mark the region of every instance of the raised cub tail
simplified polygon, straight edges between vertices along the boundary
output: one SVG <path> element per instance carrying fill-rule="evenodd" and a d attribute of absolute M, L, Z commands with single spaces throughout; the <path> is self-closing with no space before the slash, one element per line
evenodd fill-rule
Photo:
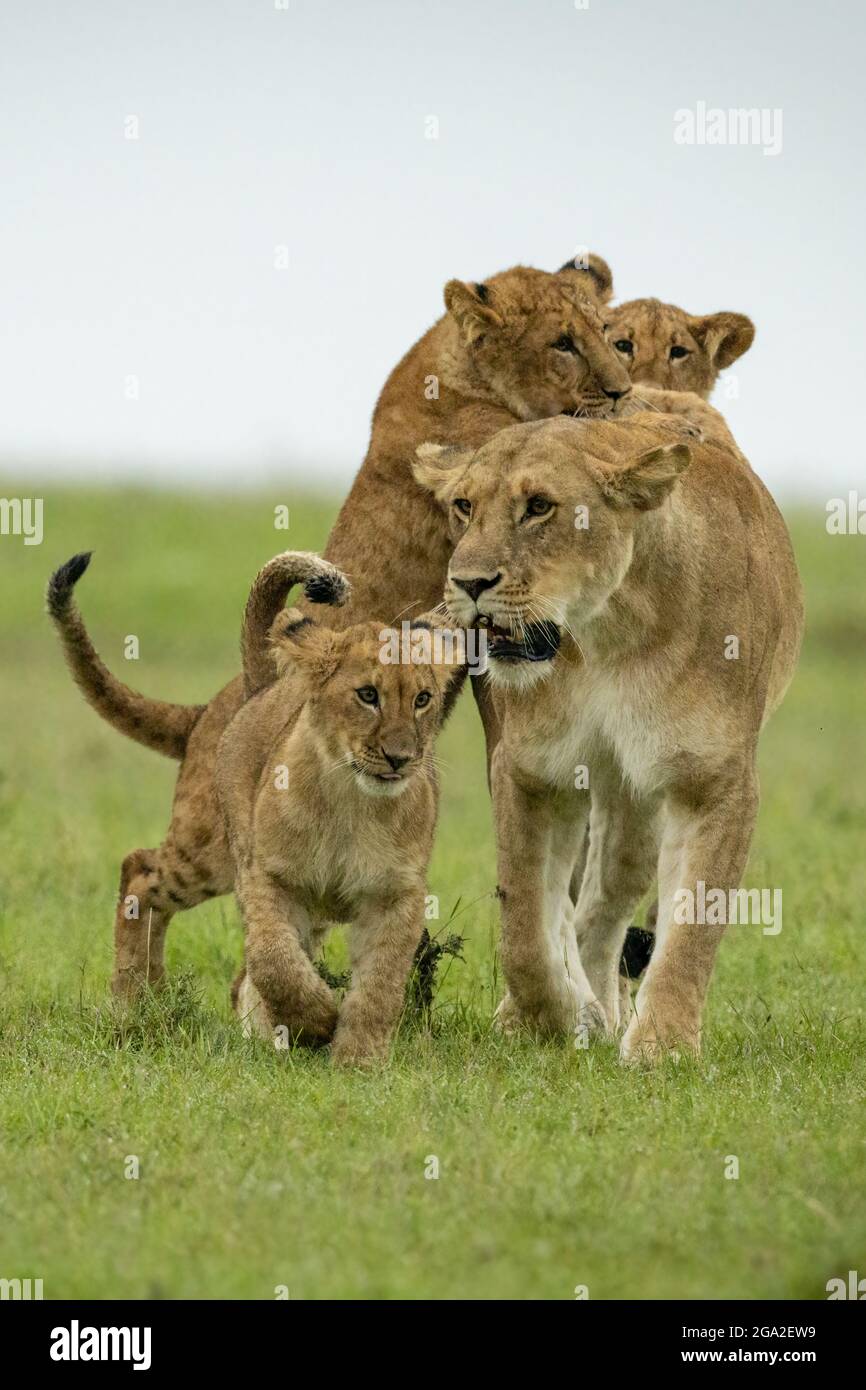
<path fill-rule="evenodd" d="M 115 678 L 100 659 L 90 639 L 73 595 L 74 587 L 90 564 L 91 552 L 76 554 L 57 570 L 49 581 L 46 594 L 47 609 L 61 638 L 67 663 L 78 686 L 88 703 L 114 728 L 142 745 L 176 759 L 183 759 L 189 735 L 205 707 L 200 705 L 186 706 L 154 700 L 137 693 Z"/>
<path fill-rule="evenodd" d="M 246 606 L 241 641 L 245 690 L 247 698 L 274 680 L 276 673 L 269 638 L 270 629 L 289 592 L 296 584 L 303 583 L 306 598 L 313 603 L 342 605 L 349 596 L 350 586 L 347 577 L 332 564 L 313 553 L 288 551 L 275 556 L 260 571 L 253 583 Z"/>

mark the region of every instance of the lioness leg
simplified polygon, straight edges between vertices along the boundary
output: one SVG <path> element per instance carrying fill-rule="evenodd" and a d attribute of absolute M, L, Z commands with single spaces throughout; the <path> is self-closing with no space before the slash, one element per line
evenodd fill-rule
<path fill-rule="evenodd" d="M 696 902 L 702 882 L 707 893 L 719 888 L 727 895 L 738 887 L 746 863 L 758 808 L 758 782 L 753 760 L 704 786 L 698 799 L 692 794 L 670 795 L 666 806 L 659 870 L 660 896 L 655 949 L 635 1002 L 636 1011 L 622 1042 L 623 1060 L 651 1059 L 663 1051 L 681 1046 L 699 1051 L 702 1012 L 718 945 L 725 926 L 679 920 L 684 914 L 674 895 L 688 889 Z"/>
<path fill-rule="evenodd" d="M 625 997 L 621 989 L 620 965 L 626 933 L 636 908 L 655 876 L 659 850 L 656 807 L 632 796 L 618 775 L 615 781 L 594 768 L 588 856 L 573 919 L 581 958 L 592 988 L 604 1009 L 611 1029 L 619 1028 Z"/>
<path fill-rule="evenodd" d="M 314 968 L 304 944 L 310 939 L 311 926 L 307 910 L 275 879 L 257 867 L 239 872 L 237 892 L 246 930 L 246 960 L 249 979 L 263 1002 L 269 1027 L 285 1026 L 290 1039 L 306 1043 L 328 1042 L 337 1022 L 337 1004 L 334 994 Z"/>
<path fill-rule="evenodd" d="M 580 1024 L 604 1027 L 604 1017 L 581 966 L 571 923 L 568 892 L 576 839 L 582 832 L 584 807 L 544 786 L 531 788 L 514 779 L 500 744 L 492 764 L 492 787 L 496 826 L 502 925 L 501 942 L 502 963 L 509 991 L 496 1013 L 500 1025 L 507 1029 L 522 1025 L 547 1034 L 572 1032 Z"/>
<path fill-rule="evenodd" d="M 338 1065 L 363 1065 L 386 1057 L 398 1019 L 404 1006 L 406 985 L 422 930 L 424 917 L 424 896 L 422 891 L 414 891 L 369 907 L 350 930 L 352 986 L 341 1007 L 332 1047 L 332 1059 Z"/>

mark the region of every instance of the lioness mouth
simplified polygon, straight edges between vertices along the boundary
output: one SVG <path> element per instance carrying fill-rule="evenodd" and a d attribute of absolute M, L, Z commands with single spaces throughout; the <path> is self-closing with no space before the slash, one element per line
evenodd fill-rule
<path fill-rule="evenodd" d="M 489 657 L 496 660 L 537 662 L 551 660 L 559 649 L 561 638 L 559 628 L 551 621 L 527 624 L 519 637 L 502 628 L 492 625 L 487 628 L 489 637 L 487 651 Z"/>

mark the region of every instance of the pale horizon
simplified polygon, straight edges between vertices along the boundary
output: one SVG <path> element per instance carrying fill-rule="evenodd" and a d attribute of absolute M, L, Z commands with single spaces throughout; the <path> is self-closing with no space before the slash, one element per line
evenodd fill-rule
<path fill-rule="evenodd" d="M 853 4 L 798 14 L 782 3 L 682 6 L 619 0 L 533 4 L 528 0 L 480 0 L 471 6 L 383 0 L 334 14 L 305 0 L 171 4 L 94 3 L 75 11 L 51 0 L 2 21 L 3 318 L 0 324 L 0 465 L 6 478 L 220 489 L 277 482 L 328 492 L 344 492 L 364 456 L 375 399 L 393 365 L 442 312 L 442 285 L 453 276 L 476 280 L 518 262 L 554 269 L 583 244 L 610 261 L 618 300 L 650 294 L 699 314 L 728 308 L 750 314 L 757 326 L 756 344 L 723 379 L 714 397 L 753 465 L 779 498 L 842 496 L 866 471 L 849 443 L 861 379 L 860 321 L 866 308 L 861 258 L 863 131 L 858 75 L 866 20 Z M 754 144 L 709 143 L 713 113 L 758 112 Z"/>

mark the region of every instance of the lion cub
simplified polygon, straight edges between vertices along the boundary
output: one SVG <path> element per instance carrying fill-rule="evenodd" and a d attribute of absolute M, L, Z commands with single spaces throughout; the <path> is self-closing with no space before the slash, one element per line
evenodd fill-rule
<path fill-rule="evenodd" d="M 690 315 L 678 307 L 649 298 L 629 301 L 606 311 L 606 336 L 628 371 L 633 382 L 672 391 L 692 392 L 706 400 L 710 397 L 720 372 L 727 368 L 750 348 L 755 334 L 754 323 L 743 314 L 726 311 L 703 316 Z"/>
<path fill-rule="evenodd" d="M 466 667 L 431 663 L 384 664 L 382 624 L 367 622 L 336 631 L 280 605 L 311 557 L 288 553 L 273 558 L 256 579 L 248 601 L 242 642 L 246 700 L 224 734 L 217 754 L 216 783 L 236 868 L 235 888 L 245 925 L 245 968 L 232 993 L 246 1031 L 268 1036 L 281 1024 L 300 1042 L 332 1042 L 332 1059 L 341 1064 L 365 1064 L 386 1055 L 403 1003 L 405 986 L 423 927 L 427 872 L 437 813 L 438 789 L 432 749 L 447 691 L 461 681 Z M 313 956 L 330 923 L 351 923 L 352 986 L 341 1007 L 313 964 Z M 342 603 L 349 593 L 345 577 L 327 562 L 319 561 L 318 598 Z"/>

